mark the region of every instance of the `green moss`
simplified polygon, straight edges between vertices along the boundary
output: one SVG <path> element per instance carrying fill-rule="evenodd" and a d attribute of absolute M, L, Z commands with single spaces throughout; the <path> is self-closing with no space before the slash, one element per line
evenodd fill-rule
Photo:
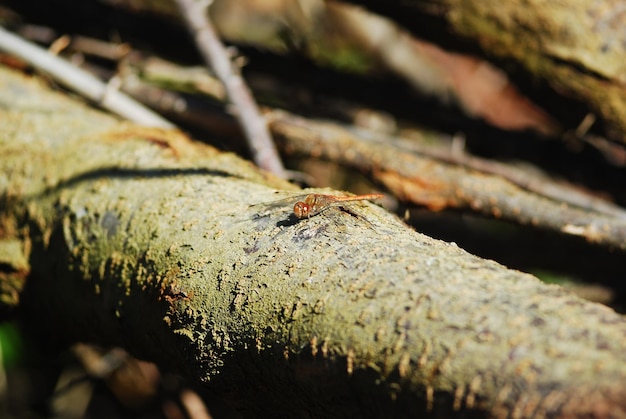
<path fill-rule="evenodd" d="M 0 355 L 4 366 L 7 367 L 17 364 L 20 360 L 24 352 L 24 343 L 20 331 L 14 323 L 2 323 L 0 326 Z"/>
<path fill-rule="evenodd" d="M 314 61 L 322 65 L 326 65 L 340 71 L 349 73 L 364 74 L 370 73 L 375 66 L 372 60 L 372 56 L 357 48 L 346 47 L 332 48 L 327 48 L 316 44 L 311 51 L 311 56 Z"/>

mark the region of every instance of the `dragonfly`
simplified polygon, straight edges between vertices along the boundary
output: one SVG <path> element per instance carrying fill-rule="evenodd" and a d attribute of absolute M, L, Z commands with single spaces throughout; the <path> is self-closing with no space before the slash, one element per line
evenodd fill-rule
<path fill-rule="evenodd" d="M 385 196 L 381 194 L 368 194 L 349 196 L 340 196 L 325 194 L 310 194 L 305 197 L 303 201 L 299 201 L 294 204 L 293 211 L 294 215 L 299 219 L 309 218 L 320 213 L 333 206 L 337 206 L 347 202 L 353 201 L 374 200 L 383 198 Z"/>
<path fill-rule="evenodd" d="M 306 219 L 321 213 L 330 208 L 343 205 L 348 202 L 370 200 L 375 200 L 383 198 L 384 194 L 368 194 L 347 196 L 314 193 L 305 195 L 299 195 L 266 204 L 272 207 L 282 206 L 296 201 L 293 207 L 293 213 L 297 219 Z"/>

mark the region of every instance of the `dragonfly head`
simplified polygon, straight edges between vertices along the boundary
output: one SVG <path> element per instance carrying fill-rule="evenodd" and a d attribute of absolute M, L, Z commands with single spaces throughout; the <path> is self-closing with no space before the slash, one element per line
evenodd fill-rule
<path fill-rule="evenodd" d="M 304 202 L 297 202 L 294 206 L 293 211 L 297 218 L 300 219 L 308 218 L 310 215 L 310 205 Z"/>

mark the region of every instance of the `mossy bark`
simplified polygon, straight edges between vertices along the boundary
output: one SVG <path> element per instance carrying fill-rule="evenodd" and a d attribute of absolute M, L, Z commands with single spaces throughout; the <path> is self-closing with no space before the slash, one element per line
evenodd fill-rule
<path fill-rule="evenodd" d="M 432 416 L 447 417 L 470 410 L 482 415 L 499 416 L 606 417 L 626 410 L 626 320 L 607 307 L 582 301 L 556 286 L 544 285 L 533 277 L 471 255 L 452 244 L 437 241 L 409 229 L 394 216 L 369 203 L 349 209 L 334 208 L 307 220 L 293 220 L 289 206 L 251 205 L 277 200 L 275 189 L 290 189 L 285 183 L 265 176 L 244 161 L 190 140 L 176 132 L 127 125 L 45 89 L 38 83 L 0 68 L 0 239 L 5 242 L 19 240 L 30 267 L 18 304 L 48 342 L 91 341 L 106 345 L 121 345 L 137 355 L 201 381 L 251 415 L 347 417 Z"/>

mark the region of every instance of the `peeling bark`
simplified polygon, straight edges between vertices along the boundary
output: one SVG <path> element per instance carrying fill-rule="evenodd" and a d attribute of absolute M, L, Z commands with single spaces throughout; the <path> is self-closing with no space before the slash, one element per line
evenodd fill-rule
<path fill-rule="evenodd" d="M 47 340 L 63 344 L 77 340 L 123 346 L 136 355 L 200 381 L 251 415 L 344 417 L 450 416 L 471 411 L 481 416 L 614 417 L 626 414 L 625 319 L 608 308 L 576 298 L 559 287 L 543 284 L 533 277 L 471 255 L 452 244 L 441 242 L 413 231 L 374 204 L 359 204 L 349 210 L 337 208 L 306 220 L 294 220 L 288 207 L 249 205 L 276 200 L 275 190 L 289 185 L 256 172 L 247 162 L 191 141 L 177 132 L 129 126 L 41 88 L 39 84 L 0 68 L 0 203 L 1 241 L 20 239 L 31 269 L 19 304 Z"/>

